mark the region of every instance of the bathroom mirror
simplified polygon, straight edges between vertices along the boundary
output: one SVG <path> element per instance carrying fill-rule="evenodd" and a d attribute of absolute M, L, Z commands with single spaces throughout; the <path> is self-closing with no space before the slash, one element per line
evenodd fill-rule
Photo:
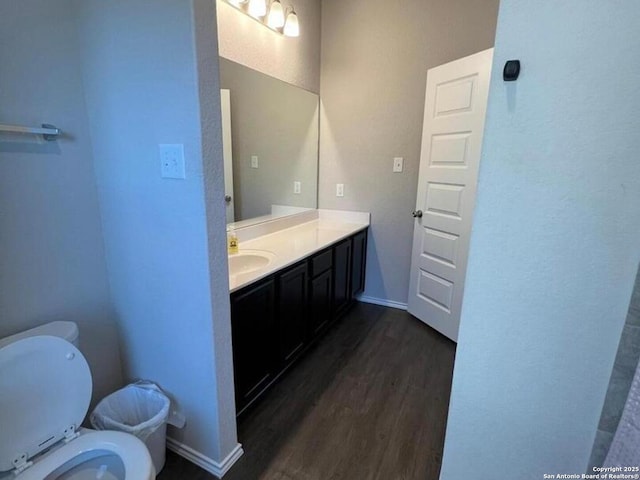
<path fill-rule="evenodd" d="M 276 79 L 224 58 L 220 58 L 220 71 L 225 169 L 225 200 L 227 204 L 227 223 L 235 222 L 243 225 L 264 221 L 277 217 L 317 208 L 319 108 L 319 97 L 315 94 Z"/>

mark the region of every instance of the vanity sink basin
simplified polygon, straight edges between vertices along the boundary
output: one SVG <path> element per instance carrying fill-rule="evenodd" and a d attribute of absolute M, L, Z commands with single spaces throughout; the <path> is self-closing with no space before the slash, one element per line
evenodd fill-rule
<path fill-rule="evenodd" d="M 275 255 L 272 253 L 267 251 L 251 250 L 243 250 L 236 254 L 232 254 L 228 256 L 230 273 L 234 275 L 256 271 L 266 267 L 275 259 Z"/>

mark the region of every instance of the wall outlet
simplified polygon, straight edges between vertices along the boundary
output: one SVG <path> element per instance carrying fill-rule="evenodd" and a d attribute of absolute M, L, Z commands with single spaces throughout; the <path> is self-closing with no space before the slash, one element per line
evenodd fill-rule
<path fill-rule="evenodd" d="M 300 194 L 301 192 L 301 182 L 299 181 L 294 181 L 294 194 Z"/>
<path fill-rule="evenodd" d="M 184 144 L 159 144 L 159 148 L 161 165 L 161 178 L 186 179 L 185 171 Z"/>
<path fill-rule="evenodd" d="M 344 184 L 339 183 L 341 184 L 336 184 L 336 196 L 339 197 L 344 197 Z"/>
<path fill-rule="evenodd" d="M 258 160 L 258 156 L 254 155 L 252 155 L 251 158 L 251 168 L 257 169 L 258 167 L 259 169 Z"/>
<path fill-rule="evenodd" d="M 395 157 L 393 160 L 393 171 L 394 173 L 398 173 L 403 171 L 403 157 Z"/>

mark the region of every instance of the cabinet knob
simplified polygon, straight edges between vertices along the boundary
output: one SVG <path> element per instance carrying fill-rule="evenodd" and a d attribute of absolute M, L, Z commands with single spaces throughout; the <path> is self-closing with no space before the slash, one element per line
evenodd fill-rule
<path fill-rule="evenodd" d="M 417 210 L 412 212 L 412 216 L 415 218 L 421 218 L 423 216 L 423 212 L 421 210 Z"/>
<path fill-rule="evenodd" d="M 229 195 L 225 195 L 225 197 L 224 198 L 226 203 L 230 203 L 232 201 L 232 197 Z"/>

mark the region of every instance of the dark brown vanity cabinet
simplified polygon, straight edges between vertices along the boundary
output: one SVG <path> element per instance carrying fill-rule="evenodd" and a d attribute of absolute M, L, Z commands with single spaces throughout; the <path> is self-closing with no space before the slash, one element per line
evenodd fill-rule
<path fill-rule="evenodd" d="M 245 407 L 265 389 L 275 378 L 277 355 L 272 346 L 277 344 L 275 306 L 275 282 L 273 278 L 251 285 L 231 296 L 232 335 L 236 402 L 238 411 Z"/>
<path fill-rule="evenodd" d="M 333 250 L 334 262 L 334 311 L 337 316 L 341 315 L 349 306 L 352 300 L 351 287 L 351 275 L 352 267 L 351 263 L 352 257 L 352 240 L 351 238 L 336 244 Z"/>
<path fill-rule="evenodd" d="M 231 297 L 232 334 L 237 415 L 245 412 L 301 355 L 309 345 L 318 340 L 331 324 L 347 311 L 355 295 L 364 289 L 367 232 L 364 230 L 265 279 L 234 292 Z"/>
<path fill-rule="evenodd" d="M 367 234 L 366 230 L 356 234 L 352 238 L 352 253 L 351 288 L 351 295 L 354 296 L 364 291 L 365 284 L 366 264 L 367 240 Z"/>
<path fill-rule="evenodd" d="M 309 337 L 313 338 L 321 333 L 324 329 L 328 327 L 333 317 L 333 277 L 334 273 L 333 264 L 333 247 L 323 252 L 312 256 L 309 262 L 312 277 L 310 281 L 309 310 L 309 316 L 307 328 Z"/>
<path fill-rule="evenodd" d="M 297 355 L 301 352 L 306 343 L 307 335 L 306 319 L 308 314 L 308 271 L 307 262 L 302 262 L 276 276 L 278 287 L 278 303 L 277 316 L 279 343 L 279 363 L 281 367 L 285 367 L 294 360 Z"/>

